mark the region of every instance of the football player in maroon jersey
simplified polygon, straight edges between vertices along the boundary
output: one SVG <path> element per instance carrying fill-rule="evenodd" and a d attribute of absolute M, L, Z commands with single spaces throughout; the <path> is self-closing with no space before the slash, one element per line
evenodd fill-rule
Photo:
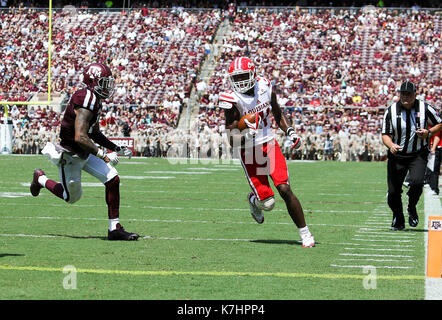
<path fill-rule="evenodd" d="M 132 156 L 132 151 L 127 148 L 121 148 L 109 140 L 99 129 L 99 117 L 102 107 L 102 100 L 111 98 L 114 92 L 114 79 L 108 66 L 100 63 L 92 63 L 86 67 L 83 73 L 83 83 L 87 86 L 77 91 L 73 94 L 65 111 L 60 130 L 60 144 L 56 146 L 49 144 L 41 151 L 59 166 L 60 183 L 47 178 L 43 170 L 35 169 L 30 189 L 32 196 L 38 196 L 42 188 L 46 188 L 55 195 L 69 203 L 73 203 L 79 200 L 82 194 L 81 181 L 81 174 L 83 170 L 94 176 L 105 185 L 105 198 L 108 209 L 109 224 L 108 235 L 108 240 L 138 240 L 139 234 L 126 232 L 119 222 L 119 209 L 120 199 L 119 188 L 120 180 L 115 166 L 119 161 L 118 156 Z M 106 149 L 112 150 L 107 154 Z M 98 148 L 97 144 L 105 149 Z"/>

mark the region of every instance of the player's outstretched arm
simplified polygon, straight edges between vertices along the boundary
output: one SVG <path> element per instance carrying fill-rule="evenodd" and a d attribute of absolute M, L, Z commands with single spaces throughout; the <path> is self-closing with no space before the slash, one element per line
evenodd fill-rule
<path fill-rule="evenodd" d="M 119 151 L 119 149 L 117 145 L 111 141 L 100 131 L 98 123 L 93 126 L 92 131 L 92 132 L 89 136 L 94 142 L 103 147 L 112 151 Z"/>
<path fill-rule="evenodd" d="M 296 134 L 294 129 L 290 126 L 290 122 L 282 111 L 277 101 L 277 97 L 275 91 L 276 90 L 273 90 L 271 96 L 271 102 L 272 112 L 274 116 L 276 122 L 283 132 L 291 139 L 293 143 L 291 147 L 297 149 L 301 146 L 301 140 Z"/>
<path fill-rule="evenodd" d="M 271 95 L 271 102 L 272 112 L 274 116 L 276 122 L 281 129 L 285 132 L 287 132 L 287 130 L 290 126 L 290 124 L 287 118 L 283 113 L 277 101 L 277 96 L 275 92 L 275 87 Z"/>

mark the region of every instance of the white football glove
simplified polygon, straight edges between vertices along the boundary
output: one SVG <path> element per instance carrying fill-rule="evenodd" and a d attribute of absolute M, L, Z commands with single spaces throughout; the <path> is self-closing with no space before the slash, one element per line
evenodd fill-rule
<path fill-rule="evenodd" d="M 121 148 L 117 151 L 117 155 L 121 156 L 125 156 L 129 157 L 129 159 L 131 158 L 132 154 L 132 153 L 131 149 L 130 149 L 126 147 L 119 147 Z"/>
<path fill-rule="evenodd" d="M 117 165 L 119 161 L 118 154 L 116 152 L 112 152 L 107 154 L 106 155 L 110 161 L 110 162 L 113 166 Z"/>
<path fill-rule="evenodd" d="M 255 123 L 250 123 L 246 118 L 244 121 L 248 128 L 248 132 L 245 134 L 245 138 L 248 140 L 255 138 L 255 137 L 258 133 L 261 120 L 261 119 L 258 113 L 256 113 L 255 118 Z"/>
<path fill-rule="evenodd" d="M 292 141 L 292 143 L 291 148 L 293 148 L 298 149 L 301 145 L 301 140 L 296 134 L 293 128 L 291 127 L 290 126 L 287 130 L 287 135 Z"/>

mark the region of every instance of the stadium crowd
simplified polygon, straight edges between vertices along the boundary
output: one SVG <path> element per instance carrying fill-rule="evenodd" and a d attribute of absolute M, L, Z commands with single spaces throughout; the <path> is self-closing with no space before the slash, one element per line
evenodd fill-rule
<path fill-rule="evenodd" d="M 396 98 L 395 91 L 406 78 L 417 84 L 420 89 L 419 98 L 424 98 L 431 104 L 436 106 L 439 101 L 438 93 L 442 87 L 440 73 L 440 53 L 442 22 L 439 16 L 423 11 L 418 11 L 410 15 L 404 12 L 366 11 L 339 10 L 335 12 L 328 10 L 319 10 L 315 12 L 288 9 L 279 11 L 264 9 L 250 11 L 244 10 L 234 15 L 231 33 L 224 38 L 219 49 L 221 53 L 216 59 L 215 71 L 205 86 L 206 90 L 201 95 L 201 104 L 210 107 L 216 106 L 218 92 L 228 89 L 228 82 L 225 76 L 229 63 L 237 56 L 249 56 L 255 60 L 259 74 L 272 80 L 278 85 L 281 106 L 321 106 L 375 108 L 388 106 Z"/>
<path fill-rule="evenodd" d="M 123 13 L 106 14 L 101 12 L 81 11 L 74 13 L 70 10 L 59 10 L 54 12 L 52 43 L 53 50 L 51 66 L 52 91 L 72 94 L 81 84 L 81 72 L 83 67 L 94 60 L 99 60 L 107 63 L 116 71 L 117 91 L 110 103 L 117 104 L 121 103 L 142 106 L 158 106 L 162 104 L 163 99 L 172 100 L 177 96 L 181 99 L 188 98 L 192 84 L 205 53 L 205 43 L 212 41 L 212 37 L 221 18 L 218 10 L 179 10 L 141 9 Z M 0 100 L 26 101 L 36 92 L 47 93 L 48 47 L 48 12 L 22 8 L 0 11 L 0 61 L 0 74 L 5 75 L 0 78 Z"/>
<path fill-rule="evenodd" d="M 224 126 L 223 111 L 218 108 L 200 113 L 198 119 L 190 129 L 177 129 L 178 120 L 176 114 L 166 109 L 161 108 L 155 109 L 114 107 L 110 108 L 104 107 L 100 120 L 100 128 L 108 137 L 129 137 L 134 139 L 134 155 L 150 157 L 179 157 L 229 159 L 236 156 L 229 146 Z M 381 115 L 347 111 L 326 110 L 320 113 L 307 113 L 299 109 L 293 112 L 293 126 L 298 129 L 303 140 L 302 148 L 295 151 L 290 148 L 289 141 L 285 141 L 285 135 L 279 130 L 274 122 L 272 126 L 278 141 L 288 159 L 325 160 L 328 139 L 332 142 L 333 157 L 328 160 L 356 161 L 373 160 L 383 160 L 386 156 L 378 135 L 368 130 L 359 130 L 360 127 L 380 127 Z M 38 154 L 48 141 L 57 142 L 61 114 L 39 106 L 30 108 L 13 106 L 9 111 L 9 115 L 13 120 L 13 154 Z M 336 119 L 332 125 L 328 119 Z M 5 114 L 1 110 L 0 118 Z"/>
<path fill-rule="evenodd" d="M 442 24 L 440 17 L 427 11 L 348 10 L 338 9 L 334 10 L 266 9 L 249 10 L 242 8 L 222 10 L 164 10 L 144 7 L 136 10 L 106 14 L 101 12 L 60 10 L 53 12 L 53 30 L 52 91 L 71 94 L 81 86 L 81 70 L 84 65 L 96 59 L 106 61 L 115 71 L 117 87 L 113 100 L 106 104 L 100 124 L 107 136 L 129 136 L 135 139 L 135 154 L 149 156 L 183 156 L 200 157 L 213 156 L 232 157 L 225 136 L 222 111 L 217 108 L 218 93 L 229 87 L 225 75 L 229 63 L 237 56 L 249 55 L 256 61 L 259 74 L 270 78 L 277 87 L 280 103 L 293 126 L 305 141 L 299 151 L 292 151 L 274 122 L 273 128 L 288 159 L 382 160 L 386 157 L 379 135 L 384 107 L 397 100 L 396 89 L 405 78 L 418 84 L 418 97 L 439 108 L 440 103 L 441 81 L 440 48 Z M 33 93 L 47 91 L 48 14 L 42 11 L 21 8 L 0 12 L 0 73 L 0 100 L 28 100 Z M 13 107 L 10 112 L 14 120 L 14 153 L 38 153 L 46 141 L 54 141 L 61 114 L 41 107 Z M 193 85 L 198 88 L 200 113 L 189 129 L 177 129 L 181 112 L 188 102 Z M 219 44 L 213 42 L 215 33 L 224 17 L 230 17 L 230 30 Z M 208 79 L 199 78 L 200 66 L 207 56 L 212 57 L 214 72 Z"/>

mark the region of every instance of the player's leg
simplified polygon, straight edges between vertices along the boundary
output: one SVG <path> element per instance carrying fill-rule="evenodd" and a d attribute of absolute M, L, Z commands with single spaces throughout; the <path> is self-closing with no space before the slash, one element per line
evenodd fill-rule
<path fill-rule="evenodd" d="M 34 196 L 38 196 L 42 188 L 46 188 L 57 197 L 64 200 L 69 203 L 73 203 L 77 201 L 81 198 L 82 191 L 81 186 L 81 170 L 84 160 L 74 157 L 72 157 L 66 153 L 63 153 L 62 157 L 58 166 L 60 179 L 61 182 L 57 182 L 48 178 L 43 170 L 39 169 L 35 169 L 33 180 L 30 187 L 31 193 Z"/>
<path fill-rule="evenodd" d="M 315 241 L 306 223 L 302 206 L 299 200 L 293 192 L 290 186 L 288 170 L 286 161 L 279 147 L 278 143 L 275 141 L 267 145 L 267 153 L 270 163 L 270 175 L 281 197 L 285 203 L 289 214 L 292 220 L 298 228 L 299 233 L 304 247 L 311 247 L 315 246 Z"/>
<path fill-rule="evenodd" d="M 108 240 L 138 240 L 139 235 L 135 233 L 126 232 L 120 223 L 119 217 L 120 197 L 119 186 L 120 188 L 120 181 L 117 170 L 110 164 L 105 162 L 94 155 L 90 155 L 83 169 L 84 170 L 102 182 L 105 186 L 105 198 L 108 209 L 109 224 L 108 233 Z"/>
<path fill-rule="evenodd" d="M 264 222 L 264 216 L 262 211 L 271 211 L 274 205 L 274 193 L 271 188 L 266 174 L 258 174 L 259 168 L 263 166 L 256 162 L 254 150 L 250 148 L 251 149 L 240 149 L 240 160 L 249 184 L 252 190 L 247 197 L 250 207 L 251 214 L 255 221 L 260 224 Z"/>

